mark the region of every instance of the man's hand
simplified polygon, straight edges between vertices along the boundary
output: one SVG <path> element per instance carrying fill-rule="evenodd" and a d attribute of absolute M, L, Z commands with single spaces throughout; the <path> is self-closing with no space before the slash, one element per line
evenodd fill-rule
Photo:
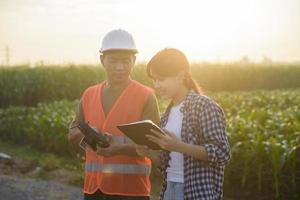
<path fill-rule="evenodd" d="M 147 157 L 151 159 L 152 161 L 158 165 L 160 165 L 160 151 L 154 150 L 149 149 L 147 146 L 143 145 L 136 145 L 136 152 L 139 156 L 143 157 Z"/>
<path fill-rule="evenodd" d="M 106 148 L 102 148 L 97 146 L 97 154 L 99 155 L 108 157 L 113 156 L 119 155 L 134 156 L 134 157 L 139 156 L 136 151 L 136 145 L 134 144 L 118 144 L 113 141 L 113 138 L 111 134 L 107 133 L 105 133 L 106 138 L 107 137 L 110 144 L 110 146 Z"/>
<path fill-rule="evenodd" d="M 68 140 L 72 145 L 77 146 L 84 136 L 78 128 L 71 128 L 73 129 L 69 129 Z"/>
<path fill-rule="evenodd" d="M 150 150 L 147 146 L 143 145 L 137 145 L 135 146 L 136 148 L 136 152 L 139 156 L 143 157 L 147 156 L 145 157 L 150 157 Z"/>
<path fill-rule="evenodd" d="M 116 144 L 114 140 L 113 142 L 113 138 L 111 134 L 107 133 L 105 133 L 105 136 L 108 140 L 110 144 L 110 146 L 106 148 L 102 148 L 98 146 L 97 147 L 97 155 L 106 156 L 104 157 L 109 157 L 114 156 L 119 154 L 120 146 L 121 145 Z"/>

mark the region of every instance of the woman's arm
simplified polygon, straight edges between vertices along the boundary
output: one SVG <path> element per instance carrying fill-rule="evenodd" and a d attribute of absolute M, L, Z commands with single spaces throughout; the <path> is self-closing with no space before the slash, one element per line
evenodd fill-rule
<path fill-rule="evenodd" d="M 152 129 L 154 136 L 148 135 L 148 139 L 158 144 L 161 148 L 169 151 L 173 151 L 186 154 L 200 160 L 207 161 L 215 163 L 219 165 L 225 165 L 229 161 L 230 157 L 230 149 L 225 129 L 226 126 L 224 114 L 221 108 L 217 106 L 214 102 L 210 102 L 205 105 L 203 109 L 199 115 L 198 120 L 199 129 L 203 135 L 206 144 L 201 145 L 197 145 L 189 144 L 182 142 L 175 134 L 168 131 L 164 129 L 165 134 L 164 135 Z"/>
<path fill-rule="evenodd" d="M 207 161 L 208 159 L 208 154 L 205 147 L 197 145 L 189 144 L 182 142 L 178 145 L 177 151 L 186 155 L 191 156 L 195 158 L 200 160 Z"/>
<path fill-rule="evenodd" d="M 207 152 L 207 160 L 218 165 L 223 165 L 227 164 L 230 158 L 230 148 L 226 132 L 226 122 L 224 112 L 214 101 L 210 101 L 205 104 L 200 112 L 201 113 L 198 118 L 199 129 L 202 133 L 205 144 L 203 146 Z"/>
<path fill-rule="evenodd" d="M 208 157 L 208 155 L 206 149 L 202 146 L 190 144 L 185 143 L 178 138 L 177 138 L 175 134 L 165 129 L 164 128 L 165 135 L 164 135 L 159 132 L 155 130 L 151 130 L 154 134 L 154 136 L 150 135 L 147 136 L 149 140 L 150 140 L 158 144 L 162 149 L 170 151 L 182 153 L 193 157 L 197 159 L 206 161 Z"/>

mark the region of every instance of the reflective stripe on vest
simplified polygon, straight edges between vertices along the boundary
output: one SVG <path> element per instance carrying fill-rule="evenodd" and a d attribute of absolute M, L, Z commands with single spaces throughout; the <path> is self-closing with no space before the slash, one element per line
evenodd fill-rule
<path fill-rule="evenodd" d="M 114 142 L 118 144 L 134 144 L 134 142 L 129 138 L 128 137 L 119 135 L 120 136 L 112 135 L 111 135 L 113 139 Z M 101 132 L 97 129 L 99 128 L 92 127 L 92 129 L 93 129 L 98 133 L 99 133 Z"/>
<path fill-rule="evenodd" d="M 112 135 L 113 141 L 118 144 L 134 144 L 134 142 L 130 139 L 128 137 L 122 136 L 118 136 Z"/>
<path fill-rule="evenodd" d="M 93 172 L 100 171 L 104 173 L 112 173 L 131 174 L 139 174 L 150 175 L 151 171 L 151 166 L 147 165 L 143 165 L 125 164 L 100 164 L 96 162 L 91 162 L 93 163 L 86 163 L 85 166 L 85 171 L 88 172 Z"/>

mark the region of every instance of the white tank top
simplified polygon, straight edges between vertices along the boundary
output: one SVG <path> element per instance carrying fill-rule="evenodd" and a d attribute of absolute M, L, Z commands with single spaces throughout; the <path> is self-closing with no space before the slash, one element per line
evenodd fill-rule
<path fill-rule="evenodd" d="M 175 182 L 184 183 L 184 167 L 183 169 L 184 161 L 183 156 L 181 153 L 175 152 L 171 152 L 170 154 L 171 160 L 170 158 L 169 165 L 170 165 L 167 169 L 167 181 Z M 183 103 L 180 103 L 179 105 L 172 107 L 169 114 L 168 121 L 165 127 L 168 131 L 173 132 L 177 137 L 181 139 L 181 130 L 183 115 L 181 111 L 180 113 L 180 109 Z"/>

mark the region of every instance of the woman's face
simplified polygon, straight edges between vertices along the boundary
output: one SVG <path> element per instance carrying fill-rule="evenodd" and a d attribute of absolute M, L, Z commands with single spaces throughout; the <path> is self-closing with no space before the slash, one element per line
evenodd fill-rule
<path fill-rule="evenodd" d="M 153 73 L 154 87 L 158 96 L 165 100 L 172 99 L 177 93 L 179 89 L 182 84 L 182 82 L 179 78 L 178 76 L 170 77 L 163 77 Z"/>

